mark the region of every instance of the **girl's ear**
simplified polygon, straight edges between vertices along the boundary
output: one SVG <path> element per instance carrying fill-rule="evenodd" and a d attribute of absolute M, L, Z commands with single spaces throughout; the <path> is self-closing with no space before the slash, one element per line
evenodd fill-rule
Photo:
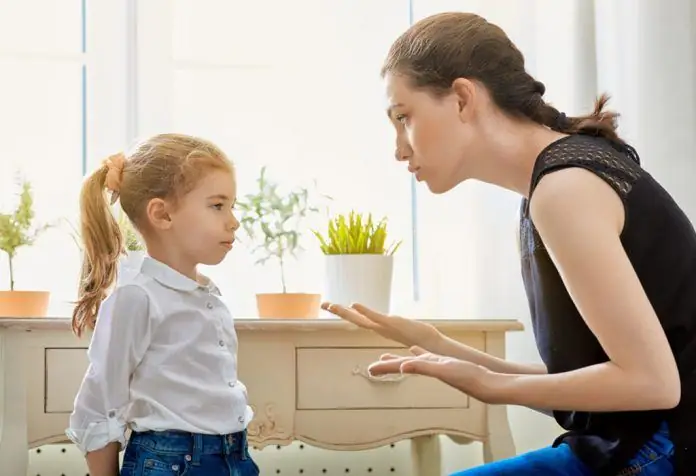
<path fill-rule="evenodd" d="M 171 217 L 169 209 L 169 205 L 165 200 L 158 198 L 154 198 L 148 202 L 146 209 L 146 214 L 149 224 L 156 229 L 165 230 L 170 228 L 172 223 Z"/>

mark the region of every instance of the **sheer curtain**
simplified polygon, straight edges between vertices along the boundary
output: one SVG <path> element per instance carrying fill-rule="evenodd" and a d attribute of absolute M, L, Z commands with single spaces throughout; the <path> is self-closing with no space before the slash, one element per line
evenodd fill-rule
<path fill-rule="evenodd" d="M 473 11 L 500 25 L 524 53 L 529 71 L 547 86 L 546 99 L 569 115 L 589 112 L 598 93 L 608 92 L 612 97 L 609 107 L 621 113 L 619 133 L 637 148 L 646 169 L 662 182 L 692 219 L 696 218 L 696 193 L 692 184 L 696 173 L 694 134 L 696 129 L 695 74 L 696 43 L 694 39 L 696 8 L 687 0 L 668 2 L 618 0 L 604 1 L 576 0 L 561 2 L 546 0 L 515 2 L 504 0 L 414 0 L 414 19 L 441 11 Z M 423 296 L 434 314 L 451 317 L 474 318 L 516 318 L 526 325 L 527 331 L 510 336 L 507 348 L 509 358 L 524 361 L 537 361 L 538 357 L 530 327 L 529 314 L 520 276 L 515 234 L 519 196 L 479 183 L 468 183 L 443 196 L 431 196 L 424 187 L 418 189 L 419 229 Z M 560 430 L 552 420 L 526 409 L 511 408 L 509 413 L 519 452 L 548 445 Z"/>
<path fill-rule="evenodd" d="M 218 143 L 237 164 L 239 196 L 252 191 L 261 166 L 267 166 L 267 174 L 285 189 L 317 183 L 318 192 L 331 196 L 330 212 L 345 212 L 351 209 L 388 217 L 391 237 L 405 241 L 396 258 L 395 307 L 409 307 L 412 303 L 410 221 L 410 176 L 393 163 L 393 134 L 384 112 L 383 90 L 379 74 L 380 64 L 391 41 L 409 25 L 407 0 L 353 1 L 300 0 L 296 1 L 271 0 L 252 2 L 220 0 L 185 0 L 174 2 L 140 2 L 138 13 L 139 49 L 138 72 L 138 137 L 169 130 L 201 135 Z M 215 279 L 236 315 L 256 315 L 254 293 L 280 291 L 279 268 L 273 263 L 256 267 L 241 234 L 241 243 L 222 265 L 206 271 Z M 308 233 L 303 242 L 306 251 L 288 267 L 289 292 L 322 292 L 323 264 L 315 238 Z M 326 216 L 318 215 L 308 225 L 319 228 L 326 227 Z"/>

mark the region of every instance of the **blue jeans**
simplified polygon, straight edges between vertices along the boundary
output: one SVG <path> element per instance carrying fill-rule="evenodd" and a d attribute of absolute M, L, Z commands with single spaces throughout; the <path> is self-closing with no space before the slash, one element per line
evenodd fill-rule
<path fill-rule="evenodd" d="M 260 476 L 259 468 L 249 455 L 246 432 L 224 435 L 206 435 L 175 431 L 164 431 L 160 432 L 133 432 L 126 447 L 120 475 L 127 476 Z"/>
<path fill-rule="evenodd" d="M 518 476 L 533 475 L 556 476 L 595 476 L 593 472 L 575 455 L 567 444 L 562 444 L 557 447 L 549 447 L 527 453 L 508 459 L 494 462 L 454 474 L 450 476 Z M 674 447 L 671 441 L 666 423 L 661 428 L 643 448 L 633 458 L 616 476 L 673 476 L 673 459 Z"/>

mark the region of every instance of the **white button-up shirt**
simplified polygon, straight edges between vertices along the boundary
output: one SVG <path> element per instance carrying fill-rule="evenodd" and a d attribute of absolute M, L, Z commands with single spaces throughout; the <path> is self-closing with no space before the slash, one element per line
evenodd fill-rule
<path fill-rule="evenodd" d="M 126 430 L 129 426 L 133 431 L 162 430 L 177 430 L 207 434 L 227 434 L 244 430 L 254 414 L 248 405 L 246 388 L 237 378 L 237 339 L 231 314 L 219 298 L 219 292 L 213 284 L 201 285 L 153 258 L 145 257 L 138 272 L 134 272 L 119 283 L 111 295 L 102 303 L 88 351 L 89 366 L 74 403 L 74 408 L 66 434 L 84 453 L 101 449 L 111 442 L 120 442 L 124 447 Z"/>

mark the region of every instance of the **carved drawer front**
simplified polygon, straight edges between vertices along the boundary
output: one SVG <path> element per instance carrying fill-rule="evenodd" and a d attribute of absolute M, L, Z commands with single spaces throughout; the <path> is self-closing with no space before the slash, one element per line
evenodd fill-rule
<path fill-rule="evenodd" d="M 85 348 L 45 348 L 45 360 L 46 364 L 45 371 L 45 413 L 72 413 L 74 400 L 88 365 L 88 360 Z"/>
<path fill-rule="evenodd" d="M 395 349 L 363 347 L 359 348 L 297 348 L 297 410 L 339 409 L 469 408 L 468 396 L 434 379 L 413 375 L 393 375 L 382 377 L 371 377 L 367 371 L 368 366 L 385 353 L 395 353 Z"/>

